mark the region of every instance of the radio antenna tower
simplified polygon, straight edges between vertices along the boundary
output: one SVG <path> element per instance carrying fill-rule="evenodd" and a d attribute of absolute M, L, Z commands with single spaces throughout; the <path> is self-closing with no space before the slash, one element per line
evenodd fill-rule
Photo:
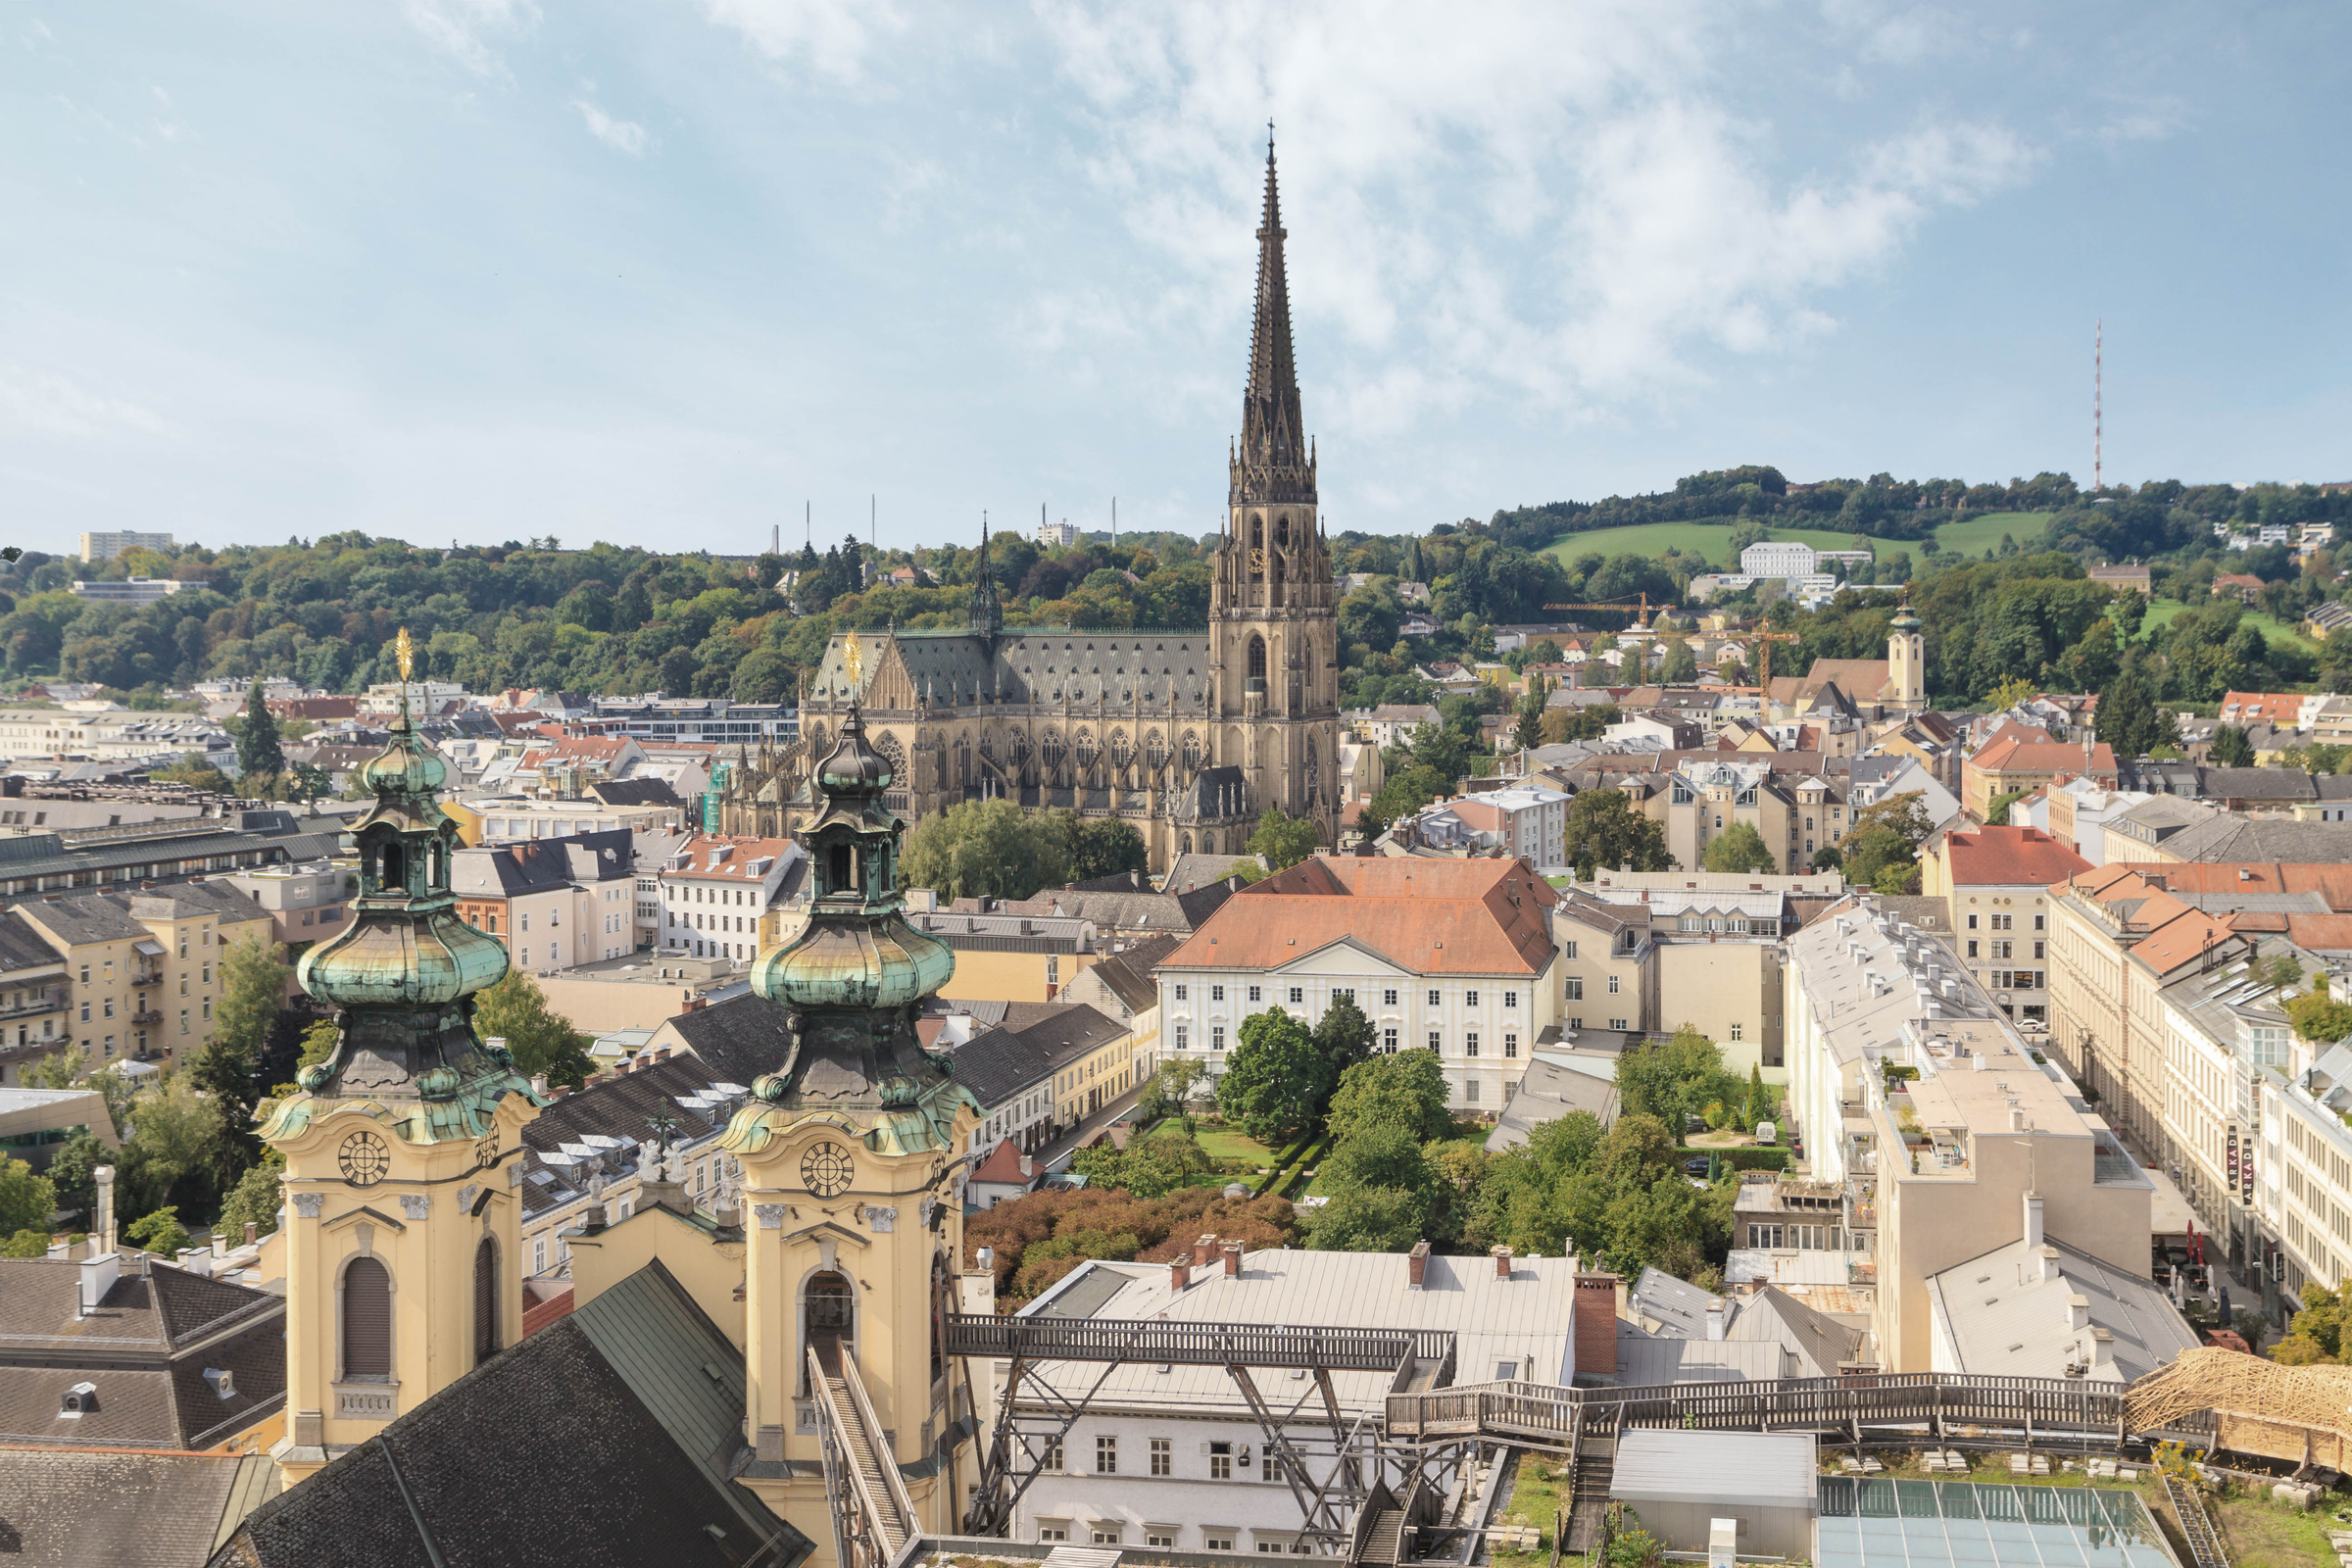
<path fill-rule="evenodd" d="M 2098 320 L 2094 335 L 2094 494 L 2103 488 L 2103 317 Z"/>

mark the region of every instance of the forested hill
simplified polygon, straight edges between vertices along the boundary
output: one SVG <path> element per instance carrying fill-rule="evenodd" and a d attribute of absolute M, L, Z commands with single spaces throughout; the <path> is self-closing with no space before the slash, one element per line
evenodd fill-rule
<path fill-rule="evenodd" d="M 2066 526 L 2053 522 L 2050 544 L 2096 549 L 2116 559 L 2150 556 L 2192 544 L 2200 523 L 2339 521 L 2352 516 L 2352 494 L 2337 486 L 2259 484 L 2242 491 L 2230 484 L 2192 485 L 2173 480 L 2085 492 L 2068 474 L 2045 472 L 1997 484 L 1947 479 L 1898 480 L 1887 474 L 1794 484 L 1770 466 L 1748 466 L 1686 476 L 1670 491 L 1586 502 L 1567 501 L 1497 511 L 1486 525 L 1502 542 L 1533 551 L 1570 534 L 1642 523 L 1751 518 L 1769 527 L 1831 529 L 1885 539 L 1929 541 L 1936 528 L 1972 514 L 2021 512 L 2061 514 Z"/>

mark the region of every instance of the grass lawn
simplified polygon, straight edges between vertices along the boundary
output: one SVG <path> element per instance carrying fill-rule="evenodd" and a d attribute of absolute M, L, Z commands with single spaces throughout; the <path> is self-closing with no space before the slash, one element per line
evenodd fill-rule
<path fill-rule="evenodd" d="M 2296 626 L 2287 624 L 2263 612 L 2248 610 L 2242 614 L 2241 623 L 2250 623 L 2260 628 L 2268 640 L 2290 642 L 2314 654 L 2319 652 L 2318 646 Z M 2151 605 L 2143 620 L 2143 628 L 2151 629 L 2165 625 L 2184 612 L 2189 606 L 2178 601 L 2161 600 Z"/>
<path fill-rule="evenodd" d="M 2222 1501 L 2216 1512 L 2230 1561 L 2238 1568 L 2280 1568 L 2328 1562 L 2334 1555 L 2328 1544 L 2328 1516 L 2325 1508 L 2303 1511 L 2263 1499 L 2240 1497 Z"/>
<path fill-rule="evenodd" d="M 1213 1159 L 1246 1159 L 1258 1166 L 1268 1166 L 1274 1162 L 1277 1152 L 1250 1138 L 1237 1128 L 1199 1120 L 1197 1124 L 1197 1140 L 1204 1152 Z"/>
<path fill-rule="evenodd" d="M 1532 1564 L 1548 1564 L 1550 1541 L 1557 1521 L 1557 1513 L 1569 1477 L 1565 1468 L 1546 1455 L 1524 1451 L 1519 1458 L 1509 1500 L 1496 1514 L 1495 1524 L 1533 1525 L 1543 1532 L 1544 1544 L 1537 1551 L 1525 1552 L 1495 1548 L 1491 1555 L 1495 1568 L 1525 1568 Z"/>
<path fill-rule="evenodd" d="M 1648 559 L 1672 549 L 1701 555 L 1720 570 L 1737 564 L 1729 544 L 1732 521 L 1690 521 L 1642 524 L 1564 535 L 1545 551 L 1567 563 L 1586 553 L 1612 555 L 1629 552 Z M 2023 549 L 2041 534 L 2051 514 L 2047 513 L 1978 514 L 1938 529 L 1936 542 L 1942 548 L 1980 557 L 1984 549 L 1997 547 L 2004 532 L 2013 536 Z M 1767 525 L 1772 538 L 1804 542 L 1818 549 L 1850 549 L 1851 534 L 1833 528 L 1799 529 Z M 1918 560 L 1922 542 L 1874 538 L 1871 545 L 1882 557 L 1902 550 Z"/>

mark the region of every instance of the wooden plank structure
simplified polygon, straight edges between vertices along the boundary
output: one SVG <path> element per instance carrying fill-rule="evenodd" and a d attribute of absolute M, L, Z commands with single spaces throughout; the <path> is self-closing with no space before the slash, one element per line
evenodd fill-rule
<path fill-rule="evenodd" d="M 2305 1466 L 2316 1465 L 2342 1471 L 2352 1468 L 2352 1368 L 2332 1366 L 2286 1366 L 2236 1349 L 2191 1349 L 2131 1386 L 2127 1419 L 2135 1431 L 2152 1431 L 2192 1421 L 2209 1411 L 2215 1424 L 2214 1446 Z"/>

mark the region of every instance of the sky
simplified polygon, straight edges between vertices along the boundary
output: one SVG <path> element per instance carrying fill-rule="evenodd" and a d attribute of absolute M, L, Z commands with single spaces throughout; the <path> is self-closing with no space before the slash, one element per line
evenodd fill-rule
<path fill-rule="evenodd" d="M 1037 521 L 1210 531 L 1225 504 L 1219 449 L 1239 428 L 1267 121 L 1275 122 L 1301 391 L 1331 528 L 1398 533 L 1518 505 L 1655 490 L 1698 469 L 1770 462 L 1793 478 L 2091 476 L 2092 340 L 2103 318 L 2106 478 L 2350 480 L 2352 10 L 2348 5 L 1688 0 L 1444 6 L 1372 0 L 1160 5 L 904 0 L 364 0 L 80 6 L 0 3 L 0 536 L 62 554 L 83 528 L 159 530 L 217 547 L 359 529 L 427 544 L 539 538 L 733 553 L 873 528 L 885 546 L 930 545 Z"/>

